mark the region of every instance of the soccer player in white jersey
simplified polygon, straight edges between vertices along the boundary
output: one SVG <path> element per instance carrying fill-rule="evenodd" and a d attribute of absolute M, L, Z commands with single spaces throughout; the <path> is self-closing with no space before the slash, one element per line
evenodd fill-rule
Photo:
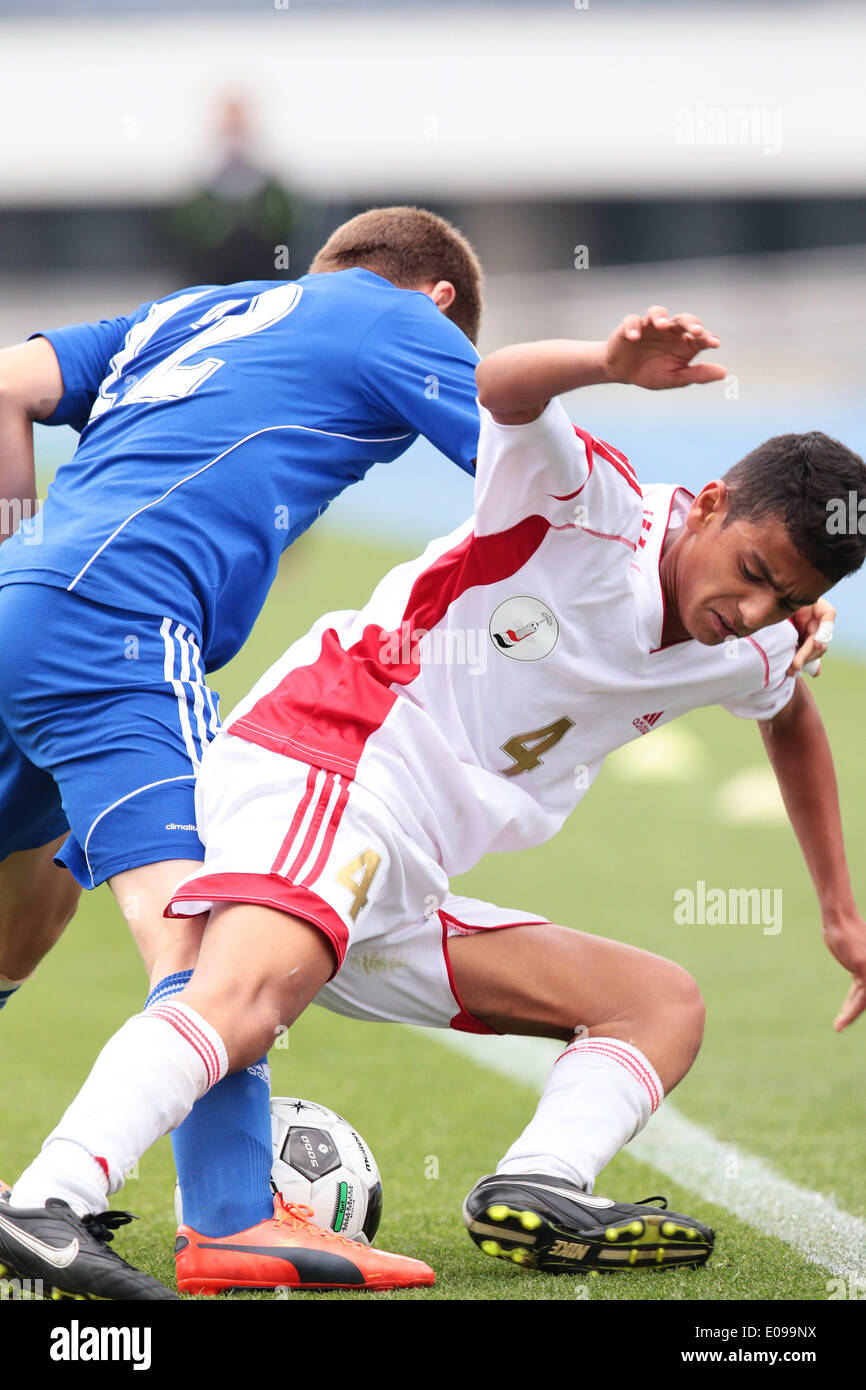
<path fill-rule="evenodd" d="M 617 1202 L 591 1194 L 598 1172 L 643 1126 L 691 1065 L 700 1045 L 704 1012 L 696 983 L 678 965 L 642 950 L 451 893 L 448 881 L 490 851 L 515 851 L 551 838 L 580 801 L 609 751 L 696 707 L 718 703 L 759 723 L 817 892 L 827 945 L 854 979 L 836 1026 L 845 1027 L 866 1007 L 866 929 L 851 896 L 830 750 L 818 712 L 791 664 L 798 636 L 788 617 L 863 562 L 864 538 L 826 534 L 826 498 L 866 492 L 866 466 L 849 449 L 819 433 L 773 439 L 694 496 L 676 485 L 642 489 L 621 453 L 569 423 L 557 395 L 609 379 L 658 390 L 719 379 L 726 369 L 694 358 L 719 343 L 694 317 L 657 308 L 626 319 L 606 343 L 540 342 L 496 352 L 477 368 L 482 413 L 473 520 L 386 576 L 362 611 L 329 614 L 287 652 L 236 710 L 204 758 L 196 795 L 206 863 L 173 893 L 170 914 L 210 913 L 194 975 L 182 994 L 129 1020 L 104 1049 L 83 1089 L 0 1210 L 0 1264 L 89 1294 L 97 1285 L 80 1215 L 102 1212 L 132 1162 L 226 1072 L 244 1066 L 313 1000 L 354 1018 L 555 1037 L 566 1043 L 526 1129 L 466 1200 L 463 1219 L 484 1253 L 555 1273 L 701 1264 L 711 1252 L 714 1233 L 700 1221 L 645 1202 Z M 297 1281 L 298 1238 L 285 1253 L 250 1229 L 221 1242 L 180 1227 L 179 1282 L 191 1291 L 260 1284 Z M 376 1287 L 375 1255 L 342 1241 L 326 1255 L 360 1271 L 351 1282 Z M 58 1275 L 46 1246 L 70 1252 L 76 1236 L 81 1248 Z M 287 1243 L 304 1212 L 286 1211 Z M 372 951 L 388 966 L 372 973 L 362 967 Z"/>

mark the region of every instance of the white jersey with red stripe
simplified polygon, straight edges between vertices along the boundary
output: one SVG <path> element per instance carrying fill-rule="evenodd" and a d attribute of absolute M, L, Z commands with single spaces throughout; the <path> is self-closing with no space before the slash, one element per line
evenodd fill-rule
<path fill-rule="evenodd" d="M 764 629 L 757 637 L 708 646 L 691 640 L 661 647 L 664 603 L 658 569 L 663 540 L 670 527 L 681 524 L 693 496 L 680 486 L 641 487 L 623 454 L 570 423 L 560 402 L 554 399 L 534 423 L 500 426 L 482 409 L 473 519 L 449 536 L 431 543 L 421 557 L 386 574 L 363 610 L 328 613 L 271 668 L 231 716 L 221 737 L 239 737 L 362 785 L 382 801 L 409 837 L 448 874 L 462 873 L 488 852 L 519 850 L 553 837 L 590 786 L 608 753 L 697 707 L 720 703 L 742 717 L 770 718 L 788 702 L 795 684 L 786 674 L 798 637 L 788 621 Z"/>

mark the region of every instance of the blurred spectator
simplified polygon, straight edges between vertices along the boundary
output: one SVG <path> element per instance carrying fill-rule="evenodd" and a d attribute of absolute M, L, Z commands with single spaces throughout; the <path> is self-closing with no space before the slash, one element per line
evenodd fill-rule
<path fill-rule="evenodd" d="M 296 217 L 292 196 L 256 158 L 248 110 L 242 98 L 228 96 L 221 106 L 218 124 L 218 144 L 213 173 L 195 193 L 169 210 L 165 223 L 172 253 L 182 283 L 230 283 L 250 279 L 274 279 L 289 274 L 287 247 L 290 233 Z"/>

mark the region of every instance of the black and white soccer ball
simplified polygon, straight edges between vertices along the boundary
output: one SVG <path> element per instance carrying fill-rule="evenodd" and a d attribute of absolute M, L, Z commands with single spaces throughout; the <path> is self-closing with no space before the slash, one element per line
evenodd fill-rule
<path fill-rule="evenodd" d="M 345 1236 L 372 1241 L 379 1226 L 382 1208 L 382 1186 L 376 1161 L 368 1145 L 348 1121 L 327 1107 L 297 1098 L 273 1097 L 271 1101 L 271 1118 L 274 1158 L 271 1178 L 273 1187 L 286 1202 L 304 1204 L 312 1208 L 315 1224 Z"/>
<path fill-rule="evenodd" d="M 271 1174 L 272 1188 L 287 1202 L 312 1207 L 314 1223 L 344 1236 L 371 1243 L 380 1223 L 382 1207 L 382 1186 L 376 1161 L 367 1143 L 348 1121 L 332 1110 L 317 1103 L 290 1097 L 272 1097 L 270 1104 L 274 1161 Z M 175 1190 L 175 1213 L 178 1225 L 183 1224 L 181 1196 L 178 1185 Z"/>

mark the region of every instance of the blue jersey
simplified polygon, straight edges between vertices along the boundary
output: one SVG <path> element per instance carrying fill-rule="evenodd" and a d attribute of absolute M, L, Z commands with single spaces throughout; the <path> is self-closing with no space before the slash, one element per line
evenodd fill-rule
<path fill-rule="evenodd" d="M 0 585 L 26 581 L 59 586 L 115 608 L 174 618 L 199 635 L 207 669 L 219 668 L 239 650 L 261 609 L 283 552 L 346 486 L 361 478 L 374 462 L 394 460 L 421 434 L 470 473 L 479 436 L 474 371 L 478 356 L 468 339 L 423 293 L 399 289 L 378 275 L 358 268 L 305 276 L 295 282 L 246 282 L 226 287 L 195 287 L 143 306 L 130 316 L 46 332 L 60 362 L 65 394 L 48 423 L 67 423 L 82 432 L 76 455 L 59 469 L 40 513 L 40 536 L 20 532 L 0 547 Z"/>

